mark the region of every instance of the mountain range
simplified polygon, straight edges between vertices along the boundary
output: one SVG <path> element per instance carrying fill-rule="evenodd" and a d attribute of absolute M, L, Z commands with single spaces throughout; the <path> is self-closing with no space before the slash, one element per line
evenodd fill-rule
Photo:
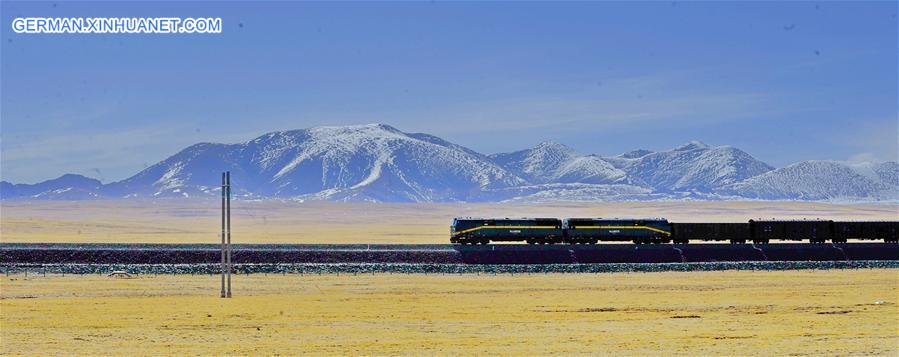
<path fill-rule="evenodd" d="M 272 132 L 240 144 L 199 143 L 186 148 L 172 156 L 123 180 L 106 184 L 84 176 L 71 174 L 35 184 L 15 184 L 0 181 L 0 199 L 60 199 L 145 198 L 219 196 L 220 171 L 231 170 L 235 195 L 242 199 L 284 198 L 306 200 L 398 202 L 599 201 L 680 199 L 850 200 L 881 201 L 899 200 L 899 165 L 895 162 L 854 164 L 836 161 L 804 161 L 777 169 L 732 146 L 709 146 L 696 140 L 670 150 L 656 152 L 641 149 L 609 157 L 580 153 L 560 143 L 548 141 L 522 151 L 485 155 L 429 134 L 403 132 L 384 123 Z"/>

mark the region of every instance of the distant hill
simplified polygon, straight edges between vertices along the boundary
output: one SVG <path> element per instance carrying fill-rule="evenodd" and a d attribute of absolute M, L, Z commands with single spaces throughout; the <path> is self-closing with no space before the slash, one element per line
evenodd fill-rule
<path fill-rule="evenodd" d="M 742 150 L 728 146 L 711 147 L 698 141 L 694 141 L 665 152 L 634 151 L 615 157 L 605 158 L 617 168 L 624 171 L 635 180 L 642 182 L 659 192 L 681 192 L 686 191 L 711 192 L 721 187 L 750 178 L 775 169 L 769 165 L 756 159 Z"/>
<path fill-rule="evenodd" d="M 772 199 L 821 200 L 863 198 L 873 198 L 887 200 L 899 200 L 899 165 L 894 162 L 875 164 L 852 165 L 833 161 L 804 161 L 758 175 L 723 187 L 720 191 L 749 198 Z"/>
<path fill-rule="evenodd" d="M 579 154 L 567 146 L 554 142 L 544 142 L 532 148 L 511 153 L 494 154 L 489 156 L 493 161 L 515 174 L 533 184 L 564 183 L 582 183 L 601 184 L 628 183 L 627 173 L 615 167 L 608 162 L 596 156 Z"/>
<path fill-rule="evenodd" d="M 82 199 L 93 199 L 102 197 L 101 192 L 103 188 L 103 184 L 98 180 L 75 174 L 66 174 L 58 178 L 49 180 L 34 184 L 14 184 L 4 181 L 0 182 L 0 197 L 4 198 L 21 198 L 73 200 Z"/>

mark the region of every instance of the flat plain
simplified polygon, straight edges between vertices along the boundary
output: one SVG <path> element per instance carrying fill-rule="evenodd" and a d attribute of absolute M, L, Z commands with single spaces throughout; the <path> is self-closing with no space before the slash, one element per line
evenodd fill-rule
<path fill-rule="evenodd" d="M 33 276 L 13 275 L 0 278 L 0 355 L 385 355 L 505 354 L 509 355 L 570 354 L 613 355 L 894 355 L 899 354 L 899 313 L 896 302 L 899 291 L 899 270 L 873 270 L 672 272 L 656 273 L 494 275 L 330 275 L 242 275 L 234 277 L 234 299 L 219 299 L 217 275 L 165 275 L 118 279 L 99 275 Z"/>
<path fill-rule="evenodd" d="M 515 204 L 408 204 L 259 201 L 235 200 L 232 205 L 233 239 L 235 243 L 448 243 L 449 227 L 453 218 L 462 216 L 502 217 L 659 217 L 681 222 L 744 222 L 752 218 L 807 219 L 899 220 L 899 204 L 843 204 L 753 201 L 741 202 L 722 201 L 712 202 L 682 201 L 651 202 Z M 0 242 L 141 243 L 214 243 L 219 240 L 220 224 L 220 202 L 212 199 L 163 199 L 157 200 L 39 201 L 0 201 Z"/>
<path fill-rule="evenodd" d="M 116 279 L 98 275 L 0 276 L 0 355 L 380 355 L 537 354 L 644 355 L 899 355 L 899 271 L 892 269 L 862 270 L 751 271 L 579 274 L 465 275 L 376 274 L 372 275 L 235 275 L 234 299 L 218 299 L 218 276 L 203 275 L 142 275 L 132 279 Z M 754 218 L 815 218 L 869 220 L 899 220 L 899 206 L 892 204 L 837 204 L 786 202 L 658 202 L 526 204 L 384 204 L 238 200 L 233 203 L 234 243 L 447 243 L 450 221 L 456 216 L 518 217 L 665 217 L 673 221 L 739 222 Z M 96 201 L 0 201 L 0 243 L 216 243 L 219 239 L 219 202 L 215 200 L 104 200 Z"/>

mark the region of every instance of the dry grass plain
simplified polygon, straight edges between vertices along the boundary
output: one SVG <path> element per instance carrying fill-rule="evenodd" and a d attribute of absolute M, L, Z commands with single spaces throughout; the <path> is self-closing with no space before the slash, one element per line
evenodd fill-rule
<path fill-rule="evenodd" d="M 834 270 L 826 271 L 753 272 L 745 271 L 673 273 L 506 275 L 255 275 L 235 277 L 235 299 L 217 299 L 217 276 L 143 276 L 128 280 L 96 276 L 0 277 L 0 355 L 298 355 L 468 354 L 745 355 L 758 354 L 781 355 L 899 355 L 899 270 Z M 457 216 L 591 216 L 614 217 L 662 216 L 675 221 L 743 221 L 756 217 L 858 219 L 899 219 L 899 206 L 777 202 L 658 202 L 526 204 L 380 204 L 272 201 L 234 201 L 233 209 L 235 243 L 446 243 L 451 219 Z M 106 200 L 69 202 L 0 201 L 0 242 L 195 243 L 216 243 L 219 238 L 218 200 L 167 200 L 145 201 Z"/>
<path fill-rule="evenodd" d="M 646 202 L 519 204 L 398 204 L 262 201 L 235 201 L 232 208 L 233 238 L 236 243 L 448 243 L 449 226 L 454 216 L 534 217 L 663 217 L 673 221 L 744 221 L 755 218 L 899 219 L 899 204 L 838 204 L 791 202 Z M 219 239 L 219 201 L 198 199 L 192 200 L 143 200 L 57 201 L 0 201 L 0 242 L 92 242 L 115 243 L 216 243 Z"/>
<path fill-rule="evenodd" d="M 235 297 L 229 300 L 217 298 L 217 276 L 142 276 L 128 280 L 96 276 L 0 277 L 0 355 L 385 355 L 505 354 L 510 355 L 575 354 L 608 355 L 893 355 L 899 354 L 899 270 L 832 270 L 763 272 L 742 271 L 490 276 L 464 275 L 256 275 L 235 277 Z"/>

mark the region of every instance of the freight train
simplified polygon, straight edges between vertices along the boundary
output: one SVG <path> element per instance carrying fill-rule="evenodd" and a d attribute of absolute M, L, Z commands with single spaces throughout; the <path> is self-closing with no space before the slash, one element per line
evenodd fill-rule
<path fill-rule="evenodd" d="M 525 242 L 529 244 L 594 244 L 598 242 L 632 242 L 638 244 L 688 244 L 691 240 L 706 241 L 723 241 L 738 244 L 749 242 L 760 244 L 768 243 L 773 240 L 804 241 L 811 243 L 844 243 L 851 239 L 862 240 L 882 240 L 887 243 L 899 243 L 899 221 L 844 221 L 822 220 L 750 220 L 745 223 L 674 223 L 662 218 L 622 219 L 587 218 L 522 218 L 518 219 L 502 218 L 455 218 L 452 224 L 450 242 L 456 244 L 487 244 L 491 242 Z"/>

